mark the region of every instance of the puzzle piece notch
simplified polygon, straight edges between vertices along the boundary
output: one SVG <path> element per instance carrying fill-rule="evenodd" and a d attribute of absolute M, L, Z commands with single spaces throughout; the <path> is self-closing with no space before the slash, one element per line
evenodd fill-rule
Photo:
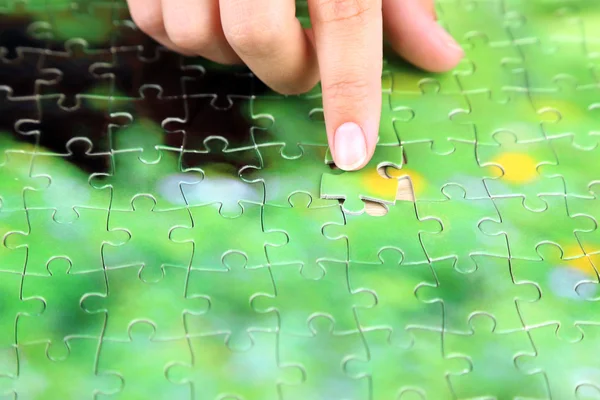
<path fill-rule="evenodd" d="M 366 210 L 363 200 L 367 200 L 385 204 L 395 204 L 398 185 L 398 179 L 390 177 L 387 173 L 383 176 L 379 174 L 380 169 L 394 168 L 400 170 L 404 161 L 403 146 L 377 146 L 374 155 L 365 167 L 358 171 L 341 171 L 337 173 L 326 173 L 322 175 L 320 197 L 326 199 L 336 199 L 343 200 L 342 207 L 346 213 L 361 214 Z M 329 151 L 326 157 L 326 163 L 331 164 L 333 160 Z"/>
<path fill-rule="evenodd" d="M 597 272 L 591 262 L 586 257 L 570 260 L 565 260 L 563 250 L 554 243 L 545 243 L 537 246 L 536 250 L 542 261 L 512 260 L 511 265 L 516 285 L 533 286 L 541 293 L 540 298 L 533 302 L 521 300 L 517 303 L 524 322 L 528 326 L 540 326 L 549 323 L 558 323 L 557 333 L 562 339 L 572 342 L 581 338 L 581 331 L 578 325 L 600 324 L 600 319 L 597 314 L 597 305 L 600 300 L 600 284 Z"/>
<path fill-rule="evenodd" d="M 63 257 L 50 259 L 46 267 L 48 276 L 26 275 L 23 280 L 22 289 L 23 301 L 27 302 L 38 303 L 42 311 L 38 314 L 30 316 L 23 316 L 17 319 L 17 340 L 19 345 L 33 343 L 41 341 L 48 342 L 47 355 L 53 361 L 64 359 L 69 355 L 68 341 L 76 338 L 87 337 L 100 337 L 105 323 L 103 316 L 86 313 L 81 307 L 81 300 L 92 293 L 102 295 L 106 295 L 107 290 L 103 271 L 83 274 L 72 274 L 72 261 Z M 66 287 L 78 288 L 76 290 L 60 292 L 55 289 Z"/>
<path fill-rule="evenodd" d="M 493 146 L 482 145 L 477 147 L 477 159 L 481 166 L 494 166 L 500 169 L 501 174 L 496 177 L 483 179 L 492 198 L 523 196 L 523 206 L 532 211 L 542 211 L 548 206 L 539 195 L 566 195 L 563 178 L 556 176 L 545 176 L 539 171 L 547 166 L 558 166 L 558 160 L 549 142 L 519 142 L 514 132 L 508 131 L 497 131 L 492 135 L 497 144 Z"/>

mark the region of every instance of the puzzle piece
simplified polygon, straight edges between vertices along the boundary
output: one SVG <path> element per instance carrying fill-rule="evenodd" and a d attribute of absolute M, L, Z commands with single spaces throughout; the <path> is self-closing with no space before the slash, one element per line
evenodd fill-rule
<path fill-rule="evenodd" d="M 468 322 L 472 315 L 479 314 L 488 314 L 496 320 L 496 330 L 500 333 L 515 331 L 522 329 L 522 323 L 515 303 L 515 299 L 534 301 L 539 298 L 540 294 L 536 288 L 521 286 L 515 286 L 511 273 L 510 264 L 506 258 L 481 255 L 473 255 L 473 260 L 477 267 L 474 271 L 462 272 L 456 269 L 456 259 L 452 258 L 431 263 L 437 279 L 435 287 L 424 283 L 416 289 L 416 296 L 422 301 L 429 303 L 438 303 L 444 316 L 444 331 L 464 334 L 469 333 Z M 479 295 L 473 296 L 468 294 L 471 290 L 476 290 Z"/>
<path fill-rule="evenodd" d="M 391 93 L 390 98 L 392 108 L 396 114 L 402 113 L 405 117 L 394 121 L 394 127 L 402 145 L 413 143 L 432 142 L 432 150 L 441 154 L 451 153 L 454 149 L 454 143 L 448 139 L 475 143 L 475 132 L 471 127 L 458 125 L 451 121 L 452 115 L 459 111 L 469 112 L 469 105 L 463 95 L 446 95 L 440 93 L 440 86 L 434 83 L 425 83 L 421 85 L 422 94 L 404 93 Z"/>
<path fill-rule="evenodd" d="M 497 101 L 505 101 L 509 100 L 513 92 L 527 88 L 527 82 L 524 75 L 517 73 L 522 66 L 523 60 L 518 47 L 513 45 L 494 45 L 486 35 L 482 33 L 470 36 L 463 46 L 469 70 L 456 73 L 463 92 L 467 94 L 482 93 L 489 93 L 490 97 Z"/>
<path fill-rule="evenodd" d="M 492 92 L 467 95 L 471 108 L 470 112 L 458 112 L 453 117 L 453 121 L 460 124 L 468 124 L 476 130 L 477 145 L 496 145 L 494 134 L 499 131 L 508 131 L 514 134 L 518 142 L 532 142 L 541 141 L 546 139 L 540 124 L 557 120 L 559 116 L 554 110 L 543 110 L 537 111 L 532 104 L 526 92 L 510 92 L 507 100 L 500 102 L 494 101 L 491 96 Z"/>
<path fill-rule="evenodd" d="M 550 92 L 532 93 L 532 99 L 534 106 L 539 110 L 554 110 L 561 116 L 557 121 L 543 124 L 544 133 L 550 139 L 559 138 L 565 136 L 572 136 L 573 145 L 584 150 L 592 150 L 600 144 L 600 129 L 597 125 L 597 121 L 600 116 L 600 88 L 593 86 L 588 88 L 578 89 L 577 82 L 571 79 L 563 78 L 556 81 L 557 90 Z"/>
<path fill-rule="evenodd" d="M 38 48 L 43 50 L 46 46 L 46 41 L 34 35 L 34 31 L 32 25 L 42 19 L 45 13 L 46 5 L 43 1 L 41 5 L 38 2 L 3 0 L 6 6 L 0 8 L 0 25 L 3 29 L 0 33 L 0 48 L 4 48 L 4 57 L 7 59 L 14 59 L 19 57 L 19 50 L 24 48 L 33 49 Z"/>
<path fill-rule="evenodd" d="M 56 74 L 56 79 L 48 82 L 40 82 L 38 94 L 43 95 L 60 95 L 59 100 L 60 106 L 69 109 L 78 107 L 81 94 L 92 94 L 98 96 L 110 96 L 112 83 L 110 77 L 104 76 L 98 76 L 91 72 L 91 66 L 97 63 L 111 63 L 113 55 L 107 51 L 91 51 L 86 41 L 79 39 L 72 39 L 65 43 L 66 52 L 45 52 L 40 66 L 42 74 Z"/>
<path fill-rule="evenodd" d="M 27 248 L 9 249 L 5 244 L 5 239 L 11 232 L 27 232 L 28 226 L 27 211 L 23 210 L 10 212 L 0 208 L 0 260 L 2 260 L 0 264 L 0 271 L 22 274 L 25 268 L 27 260 Z"/>
<path fill-rule="evenodd" d="M 420 240 L 429 258 L 434 260 L 438 260 L 450 257 L 456 258 L 456 269 L 462 272 L 474 271 L 476 267 L 471 256 L 477 254 L 482 254 L 501 257 L 508 257 L 508 248 L 506 238 L 499 236 L 491 236 L 483 234 L 477 227 L 482 220 L 491 220 L 501 223 L 500 218 L 493 202 L 489 199 L 470 200 L 466 198 L 465 189 L 455 184 L 449 184 L 441 190 L 447 198 L 444 202 L 429 202 L 423 201 L 416 204 L 419 218 L 426 219 L 430 218 L 439 220 L 443 226 L 441 232 L 433 234 L 424 233 L 420 235 Z M 460 243 L 456 243 L 455 237 L 461 237 Z"/>
<path fill-rule="evenodd" d="M 367 264 L 351 262 L 349 268 L 349 286 L 352 293 L 367 292 L 372 293 L 376 299 L 376 303 L 368 308 L 355 308 L 358 322 L 364 330 L 381 329 L 390 329 L 390 341 L 396 345 L 410 343 L 409 331 L 411 327 L 420 326 L 426 326 L 441 330 L 442 316 L 437 307 L 428 306 L 418 300 L 414 293 L 417 286 L 424 284 L 435 285 L 433 271 L 428 263 L 404 265 L 402 252 L 393 248 L 382 249 L 379 255 L 380 264 Z M 403 304 L 407 311 L 401 313 L 397 313 L 397 304 Z"/>
<path fill-rule="evenodd" d="M 47 153 L 36 153 L 32 163 L 31 174 L 32 179 L 44 179 L 48 181 L 47 187 L 35 190 L 25 189 L 23 196 L 27 209 L 44 209 L 49 204 L 59 204 L 54 219 L 58 222 L 77 218 L 75 208 L 89 208 L 108 209 L 110 202 L 110 192 L 95 190 L 89 185 L 90 173 L 82 170 L 76 166 L 78 162 L 88 163 L 95 166 L 94 170 L 99 171 L 105 170 L 110 164 L 110 154 L 93 153 L 92 143 L 87 138 L 75 138 L 66 143 L 66 153 L 61 154 Z M 65 193 L 69 193 L 69 201 L 63 201 Z"/>
<path fill-rule="evenodd" d="M 21 211 L 25 210 L 23 194 L 26 189 L 31 188 L 42 188 L 50 183 L 47 178 L 31 178 L 30 173 L 34 154 L 31 152 L 32 148 L 25 147 L 21 150 L 12 151 L 10 150 L 0 151 L 0 175 L 3 179 L 0 179 L 0 209 L 4 212 L 17 211 Z M 12 145 L 11 142 L 0 139 L 0 145 Z"/>
<path fill-rule="evenodd" d="M 557 244 L 562 248 L 565 258 L 579 257 L 583 254 L 575 236 L 580 232 L 590 232 L 596 230 L 596 222 L 589 216 L 573 216 L 567 209 L 566 198 L 562 196 L 539 196 L 543 201 L 547 203 L 547 207 L 541 211 L 532 211 L 522 206 L 522 198 L 515 197 L 511 198 L 498 198 L 494 200 L 499 213 L 501 222 L 485 220 L 480 223 L 480 228 L 484 233 L 492 235 L 506 235 L 508 241 L 510 257 L 534 260 L 540 259 L 536 249 L 539 244 L 549 242 Z M 561 230 L 555 230 L 557 226 L 561 226 Z M 492 224 L 496 225 L 496 228 L 492 228 Z"/>
<path fill-rule="evenodd" d="M 96 375 L 96 357 L 98 346 L 98 338 L 79 338 L 68 341 L 69 354 L 66 358 L 54 360 L 49 358 L 46 354 L 47 343 L 39 343 L 21 346 L 17 348 L 19 365 L 8 377 L 0 376 L 0 388 L 2 388 L 2 380 L 10 384 L 10 394 L 15 398 L 35 399 L 42 398 L 53 398 L 58 394 L 64 399 L 73 398 L 92 397 L 96 395 L 109 395 L 115 393 L 124 382 L 114 377 L 104 377 Z M 70 377 L 68 385 L 63 384 L 66 376 Z M 44 385 L 40 385 L 40 377 L 44 378 Z M 145 360 L 145 358 L 133 357 L 139 359 Z"/>
<path fill-rule="evenodd" d="M 542 261 L 512 260 L 511 264 L 515 283 L 519 285 L 529 285 L 537 287 L 541 295 L 539 299 L 532 303 L 518 302 L 519 311 L 525 324 L 529 327 L 540 326 L 549 323 L 559 323 L 557 334 L 562 338 L 571 341 L 578 339 L 581 333 L 577 325 L 595 324 L 600 325 L 600 318 L 598 317 L 600 286 L 597 272 L 588 257 L 581 257 L 568 260 L 564 260 L 562 250 L 556 245 L 548 243 L 538 246 L 537 251 Z"/>
<path fill-rule="evenodd" d="M 367 307 L 373 304 L 374 298 L 373 293 L 351 293 L 348 287 L 347 264 L 342 262 L 323 261 L 315 268 L 306 268 L 301 264 L 292 264 L 271 266 L 275 288 L 275 296 L 261 293 L 252 298 L 251 305 L 256 311 L 266 313 L 275 313 L 280 320 L 279 330 L 282 334 L 310 336 L 309 322 L 317 314 L 331 319 L 335 325 L 333 332 L 341 334 L 346 334 L 358 332 L 358 326 L 354 313 L 353 307 Z M 293 301 L 307 293 L 314 293 L 309 300 L 302 302 Z"/>
<path fill-rule="evenodd" d="M 282 155 L 286 157 L 296 157 L 302 154 L 300 145 L 314 145 L 327 146 L 327 136 L 324 122 L 322 118 L 322 97 L 305 98 L 278 96 L 256 96 L 252 101 L 251 112 L 254 124 L 251 132 L 254 142 L 257 146 L 277 144 L 283 144 Z"/>
<path fill-rule="evenodd" d="M 230 251 L 237 251 L 245 255 L 248 261 L 248 267 L 255 267 L 268 265 L 265 249 L 266 244 L 282 245 L 286 243 L 285 235 L 280 232 L 264 232 L 262 226 L 262 206 L 246 203 L 241 203 L 241 207 L 238 215 L 230 216 L 221 215 L 221 203 L 214 203 L 210 205 L 189 207 L 194 222 L 191 228 L 176 227 L 171 232 L 171 239 L 177 242 L 189 242 L 194 244 L 194 250 L 191 267 L 197 269 L 221 269 L 222 257 Z M 245 241 L 239 241 L 236 237 L 245 237 Z M 236 232 L 235 236 L 231 236 L 231 232 Z"/>
<path fill-rule="evenodd" d="M 6 58 L 7 52 L 6 48 L 0 47 L 0 87 L 8 87 L 10 90 L 9 98 L 16 97 L 27 97 L 37 95 L 37 85 L 40 80 L 49 81 L 56 79 L 58 75 L 56 71 L 43 71 L 39 69 L 42 59 L 42 51 L 38 49 L 16 48 L 17 58 Z"/>
<path fill-rule="evenodd" d="M 391 205 L 395 204 L 398 185 L 398 179 L 387 176 L 387 170 L 393 168 L 400 170 L 403 164 L 403 148 L 399 146 L 377 146 L 373 156 L 366 166 L 357 171 L 344 171 L 340 170 L 335 173 L 325 173 L 322 177 L 320 194 L 321 198 L 343 200 L 342 207 L 346 213 L 357 214 L 365 213 L 365 206 L 364 199 Z M 330 152 L 328 151 L 325 162 L 329 164 L 333 162 Z M 380 174 L 379 169 L 385 170 L 385 177 Z"/>
<path fill-rule="evenodd" d="M 308 268 L 316 267 L 319 262 L 324 260 L 339 261 L 345 261 L 349 258 L 346 244 L 339 240 L 331 240 L 323 235 L 323 227 L 333 225 L 344 226 L 344 216 L 339 204 L 324 207 L 312 206 L 312 198 L 307 193 L 297 192 L 291 195 L 288 200 L 289 207 L 264 206 L 262 217 L 264 233 L 283 233 L 286 237 L 288 242 L 279 246 L 266 245 L 265 250 L 270 265 L 299 263 Z"/>
<path fill-rule="evenodd" d="M 331 167 L 325 162 L 328 147 L 324 146 L 301 145 L 302 155 L 290 158 L 282 155 L 286 145 L 276 144 L 269 146 L 262 146 L 258 149 L 263 166 L 245 166 L 239 172 L 242 180 L 252 183 L 260 182 L 264 185 L 265 199 L 265 204 L 282 207 L 289 207 L 289 196 L 296 192 L 302 192 L 308 194 L 312 198 L 311 205 L 316 206 L 328 206 L 334 204 L 340 204 L 336 200 L 320 199 L 320 179 L 323 174 L 331 171 Z M 291 176 L 295 176 L 296 171 L 302 171 L 302 177 L 290 179 Z"/>
<path fill-rule="evenodd" d="M 106 296 L 107 290 L 104 271 L 97 271 L 80 274 L 71 273 L 72 264 L 67 258 L 55 258 L 48 262 L 46 276 L 26 275 L 23 280 L 22 289 L 23 302 L 35 302 L 39 304 L 38 308 L 44 311 L 36 315 L 19 317 L 16 325 L 19 338 L 19 345 L 40 342 L 46 342 L 50 344 L 47 350 L 48 357 L 55 360 L 69 357 L 68 341 L 76 338 L 93 337 L 99 337 L 102 333 L 105 322 L 105 315 L 88 313 L 80 307 L 83 299 L 93 293 Z M 72 287 L 70 291 L 56 291 L 57 287 Z"/>
<path fill-rule="evenodd" d="M 334 333 L 335 322 L 331 318 L 317 314 L 309 322 L 311 336 L 281 335 L 279 356 L 283 365 L 293 365 L 303 370 L 305 377 L 301 385 L 288 385 L 282 386 L 282 393 L 284 398 L 306 399 L 311 398 L 319 398 L 328 393 L 337 398 L 356 399 L 368 398 L 369 388 L 367 380 L 363 379 L 351 379 L 345 371 L 344 364 L 350 358 L 367 359 L 367 350 L 359 332 L 343 335 Z M 331 381 L 337 382 L 336 388 L 331 388 Z"/>
<path fill-rule="evenodd" d="M 225 138 L 217 136 L 211 136 L 204 140 L 204 148 L 200 151 L 189 151 L 182 154 L 181 160 L 184 171 L 191 173 L 201 173 L 204 177 L 200 182 L 184 181 L 179 184 L 187 205 L 191 206 L 212 204 L 217 202 L 221 204 L 221 213 L 234 216 L 239 214 L 242 202 L 258 204 L 264 204 L 265 190 L 264 185 L 260 182 L 250 182 L 240 178 L 243 170 L 249 168 L 253 169 L 260 168 L 262 164 L 260 155 L 256 147 L 241 149 L 229 149 L 229 143 Z"/>
<path fill-rule="evenodd" d="M 165 132 L 165 126 L 172 121 L 176 121 L 185 117 L 184 99 L 179 97 L 164 97 L 162 88 L 152 85 L 143 85 L 140 89 L 139 98 L 130 98 L 112 97 L 110 105 L 111 115 L 129 115 L 132 122 L 125 126 L 118 126 L 112 125 L 110 130 L 111 148 L 114 151 L 141 149 L 143 153 L 141 160 L 149 163 L 156 162 L 160 155 L 160 150 L 166 149 L 171 150 L 182 150 L 185 136 L 184 132 Z"/>
<path fill-rule="evenodd" d="M 558 327 L 555 323 L 528 330 L 535 347 L 535 355 L 526 354 L 520 355 L 516 358 L 516 366 L 525 373 L 542 375 L 547 384 L 547 397 L 556 398 L 573 398 L 578 388 L 585 384 L 593 385 L 600 380 L 600 371 L 598 358 L 588 349 L 600 339 L 600 326 L 586 325 L 580 327 L 581 333 L 577 341 L 571 342 L 561 339 L 557 333 Z M 557 360 L 561 360 L 560 364 Z"/>
<path fill-rule="evenodd" d="M 496 321 L 492 316 L 485 314 L 475 314 L 469 320 L 470 332 L 465 335 L 456 335 L 450 334 L 444 336 L 444 350 L 449 358 L 462 359 L 466 365 L 461 374 L 450 374 L 449 379 L 453 392 L 457 398 L 485 398 L 489 397 L 500 398 L 544 398 L 546 393 L 546 384 L 541 375 L 527 375 L 518 370 L 515 365 L 515 357 L 526 354 L 533 355 L 534 349 L 529 338 L 524 330 L 507 333 L 496 332 Z M 484 352 L 472 352 L 474 341 L 495 350 Z M 486 368 L 490 365 L 494 365 L 493 372 L 496 379 L 488 379 L 489 370 Z M 510 386 L 504 383 L 511 382 Z"/>
<path fill-rule="evenodd" d="M 127 340 L 129 327 L 135 322 L 142 320 L 152 325 L 156 330 L 154 338 L 161 341 L 180 339 L 187 335 L 186 320 L 197 314 L 201 314 L 207 311 L 209 306 L 209 300 L 201 296 L 191 296 L 187 294 L 187 287 L 188 271 L 184 268 L 165 266 L 162 270 L 162 276 L 154 281 L 144 281 L 141 276 L 142 269 L 137 265 L 106 270 L 108 290 L 108 296 L 96 293 L 88 295 L 82 302 L 83 309 L 88 312 L 106 314 L 106 326 L 102 336 L 107 340 L 121 341 Z M 169 302 L 163 303 L 159 294 L 164 291 L 169 293 Z M 112 292 L 116 296 L 126 296 L 120 300 L 112 298 Z"/>
<path fill-rule="evenodd" d="M 391 398 L 403 399 L 430 398 L 441 399 L 452 398 L 453 395 L 446 376 L 453 365 L 453 360 L 445 359 L 442 342 L 442 334 L 439 332 L 416 328 L 411 328 L 409 332 L 411 336 L 410 344 L 403 346 L 394 345 L 390 340 L 390 330 L 384 329 L 371 330 L 364 332 L 365 339 L 368 350 L 368 358 L 350 357 L 345 364 L 346 369 L 350 375 L 360 379 L 368 379 L 370 383 L 370 398 L 374 399 Z"/>
<path fill-rule="evenodd" d="M 151 281 L 161 277 L 165 265 L 186 268 L 191 261 L 193 249 L 191 244 L 177 243 L 169 239 L 172 230 L 179 227 L 192 228 L 192 219 L 187 209 L 178 209 L 162 211 L 155 210 L 157 200 L 148 195 L 138 195 L 132 199 L 130 210 L 124 211 L 112 210 L 109 215 L 108 224 L 109 231 L 124 233 L 128 238 L 127 242 L 120 246 L 104 246 L 102 254 L 105 268 L 115 268 L 125 266 L 137 266 L 143 268 L 139 276 L 146 281 Z"/>
<path fill-rule="evenodd" d="M 109 128 L 111 124 L 122 125 L 126 124 L 131 120 L 125 115 L 113 116 L 109 115 L 109 98 L 98 98 L 91 96 L 82 95 L 79 97 L 80 105 L 73 109 L 65 109 L 59 105 L 60 96 L 48 96 L 39 99 L 41 117 L 38 121 L 24 120 L 18 122 L 16 127 L 19 132 L 26 135 L 39 134 L 39 145 L 62 153 L 65 149 L 65 144 L 76 138 L 86 138 L 91 142 L 96 152 L 105 153 L 111 150 L 109 138 Z M 69 129 L 65 129 L 65 125 L 69 125 Z"/>
<path fill-rule="evenodd" d="M 566 193 L 568 196 L 572 196 L 586 198 L 594 198 L 590 191 L 590 185 L 599 179 L 600 175 L 600 165 L 597 161 L 600 156 L 600 145 L 591 150 L 584 150 L 574 145 L 573 141 L 573 137 L 560 137 L 562 138 L 553 139 L 550 143 L 556 155 L 558 161 L 558 165 L 545 165 L 540 168 L 540 172 L 545 176 L 552 177 L 559 176 L 564 180 Z"/>
<path fill-rule="evenodd" d="M 175 383 L 188 386 L 193 394 L 200 394 L 207 398 L 239 398 L 250 399 L 257 398 L 268 400 L 280 399 L 283 384 L 288 383 L 292 384 L 301 381 L 305 373 L 299 366 L 282 364 L 277 349 L 277 334 L 265 332 L 251 332 L 253 346 L 242 350 L 232 350 L 225 343 L 225 334 L 195 336 L 189 339 L 193 357 L 192 362 L 172 364 L 166 371 L 166 375 L 169 380 Z"/>
<path fill-rule="evenodd" d="M 25 141 L 34 146 L 37 142 L 38 136 L 34 134 L 29 136 L 21 134 L 15 127 L 18 121 L 25 120 L 39 120 L 39 114 L 37 101 L 34 97 L 16 98 L 11 98 L 11 92 L 9 87 L 0 87 L 0 109 L 4 111 L 0 115 L 0 131 L 7 133 L 11 133 L 15 139 Z M 3 143 L 9 139 L 3 137 L 0 142 L 3 149 L 14 149 L 20 145 L 16 143 Z"/>
<path fill-rule="evenodd" d="M 78 218 L 70 222 L 59 223 L 54 220 L 56 209 L 32 210 L 27 210 L 29 227 L 28 232 L 10 232 L 5 238 L 5 245 L 10 249 L 26 248 L 27 252 L 27 260 L 26 273 L 36 275 L 47 275 L 47 263 L 52 259 L 58 257 L 64 257 L 71 260 L 73 266 L 71 270 L 73 274 L 104 270 L 100 255 L 102 246 L 107 243 L 118 245 L 124 242 L 122 235 L 107 230 L 108 211 L 99 209 L 77 209 L 75 211 Z"/>
<path fill-rule="evenodd" d="M 556 176 L 545 176 L 539 173 L 541 168 L 558 165 L 558 161 L 550 143 L 545 141 L 524 143 L 518 142 L 516 135 L 509 131 L 498 131 L 493 136 L 497 143 L 495 146 L 477 146 L 477 159 L 481 166 L 498 166 L 502 172 L 499 177 L 483 179 L 491 198 L 496 198 L 518 196 L 524 197 L 524 206 L 531 210 L 538 211 L 545 209 L 546 203 L 538 196 L 543 195 L 566 195 L 563 178 Z"/>
<path fill-rule="evenodd" d="M 485 177 L 498 176 L 500 169 L 494 166 L 481 167 L 477 161 L 474 143 L 467 143 L 452 141 L 455 149 L 451 154 L 440 154 L 432 151 L 431 143 L 412 143 L 404 146 L 405 163 L 401 169 L 396 171 L 392 169 L 387 171 L 390 176 L 396 178 L 408 177 L 412 185 L 416 201 L 443 201 L 448 198 L 442 193 L 442 188 L 448 184 L 456 184 L 464 188 L 469 199 L 490 198 L 483 181 Z M 449 171 L 449 175 L 443 175 L 438 171 Z"/>
<path fill-rule="evenodd" d="M 157 199 L 157 210 L 163 210 L 184 207 L 186 202 L 180 186 L 184 183 L 194 184 L 203 180 L 203 174 L 198 171 L 184 171 L 181 166 L 181 153 L 167 150 L 160 150 L 160 157 L 156 161 L 149 163 L 142 161 L 140 157 L 145 156 L 141 150 L 133 150 L 112 154 L 113 164 L 108 174 L 96 173 L 90 179 L 90 184 L 97 189 L 110 190 L 111 196 L 111 210 L 128 211 L 131 207 L 131 199 L 138 194 L 147 194 Z"/>
<path fill-rule="evenodd" d="M 331 239 L 345 239 L 349 248 L 349 262 L 380 264 L 379 253 L 385 248 L 393 248 L 399 250 L 403 255 L 405 264 L 423 263 L 429 261 L 418 237 L 420 232 L 436 233 L 441 231 L 441 223 L 434 219 L 420 219 L 417 215 L 415 204 L 411 202 L 399 201 L 393 206 L 389 208 L 384 216 L 373 216 L 366 214 L 357 215 L 345 213 L 346 226 L 329 225 L 324 228 L 324 235 Z M 394 226 L 393 230 L 389 231 L 380 229 L 383 221 L 390 226 Z"/>
<path fill-rule="evenodd" d="M 195 334 L 203 334 L 226 333 L 225 341 L 228 347 L 235 351 L 242 351 L 253 346 L 252 339 L 253 333 L 260 331 L 268 331 L 275 332 L 278 326 L 278 322 L 274 315 L 256 313 L 251 306 L 252 299 L 258 293 L 274 296 L 275 289 L 270 271 L 264 267 L 252 268 L 248 267 L 246 257 L 240 252 L 232 251 L 223 255 L 221 270 L 216 268 L 199 270 L 191 270 L 188 282 L 188 290 L 191 295 L 208 299 L 210 309 L 204 314 L 195 316 L 187 321 L 189 331 Z M 242 308 L 245 313 L 239 313 Z M 235 291 L 230 290 L 235 286 Z"/>
<path fill-rule="evenodd" d="M 115 398 L 128 399 L 134 397 L 152 398 L 156 396 L 160 398 L 185 398 L 190 396 L 190 389 L 172 384 L 166 378 L 166 370 L 172 363 L 189 363 L 193 359 L 187 341 L 183 339 L 164 341 L 158 340 L 156 333 L 157 327 L 148 321 L 142 320 L 140 321 L 133 321 L 127 330 L 127 338 L 117 341 L 103 339 L 98 360 L 98 375 L 106 378 L 119 379 L 123 383 Z M 144 353 L 144 357 L 139 356 Z"/>

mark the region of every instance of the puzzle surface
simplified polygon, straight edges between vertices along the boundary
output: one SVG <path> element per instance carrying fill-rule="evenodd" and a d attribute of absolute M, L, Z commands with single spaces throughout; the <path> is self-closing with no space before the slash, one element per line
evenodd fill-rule
<path fill-rule="evenodd" d="M 451 73 L 433 74 L 417 70 L 386 49 L 384 64 L 380 140 L 373 161 L 362 171 L 345 173 L 334 166 L 327 148 L 320 87 L 302 96 L 281 96 L 269 90 L 244 67 L 222 67 L 200 58 L 184 58 L 159 46 L 135 28 L 123 0 L 0 0 L 0 399 L 442 399 L 600 399 L 600 29 L 600 2 L 593 0 L 438 0 L 439 22 L 465 47 L 466 59 Z M 306 2 L 296 2 L 301 23 L 309 24 Z"/>

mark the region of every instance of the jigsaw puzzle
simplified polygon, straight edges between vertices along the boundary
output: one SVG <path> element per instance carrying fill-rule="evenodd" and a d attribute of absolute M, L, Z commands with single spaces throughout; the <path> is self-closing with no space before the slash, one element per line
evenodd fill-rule
<path fill-rule="evenodd" d="M 437 74 L 417 70 L 385 48 L 380 137 L 373 160 L 360 172 L 343 172 L 333 164 L 326 140 L 320 86 L 301 96 L 282 96 L 271 91 L 245 67 L 223 67 L 197 57 L 182 57 L 153 42 L 134 25 L 124 0 L 0 0 L 0 399 L 338 399 L 343 400 L 426 399 L 600 399 L 600 43 L 600 2 L 593 0 L 437 0 L 439 22 L 465 47 L 466 59 L 452 72 Z M 306 0 L 297 0 L 297 15 L 304 26 L 310 24 Z"/>

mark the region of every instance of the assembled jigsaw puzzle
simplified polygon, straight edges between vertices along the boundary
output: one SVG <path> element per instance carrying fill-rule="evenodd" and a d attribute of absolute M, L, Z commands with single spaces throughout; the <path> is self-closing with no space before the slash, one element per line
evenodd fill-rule
<path fill-rule="evenodd" d="M 269 90 L 246 67 L 223 67 L 199 58 L 184 58 L 157 45 L 134 26 L 124 0 L 0 0 L 0 399 L 342 399 L 346 400 L 421 399 L 600 399 L 600 2 L 593 0 L 438 0 L 437 10 L 440 23 L 465 47 L 466 59 L 450 73 L 434 74 L 417 70 L 386 49 L 384 63 L 380 139 L 373 161 L 362 171 L 344 172 L 333 165 L 326 141 L 320 88 L 299 96 L 282 96 Z M 308 24 L 306 3 L 297 2 L 298 17 Z"/>

